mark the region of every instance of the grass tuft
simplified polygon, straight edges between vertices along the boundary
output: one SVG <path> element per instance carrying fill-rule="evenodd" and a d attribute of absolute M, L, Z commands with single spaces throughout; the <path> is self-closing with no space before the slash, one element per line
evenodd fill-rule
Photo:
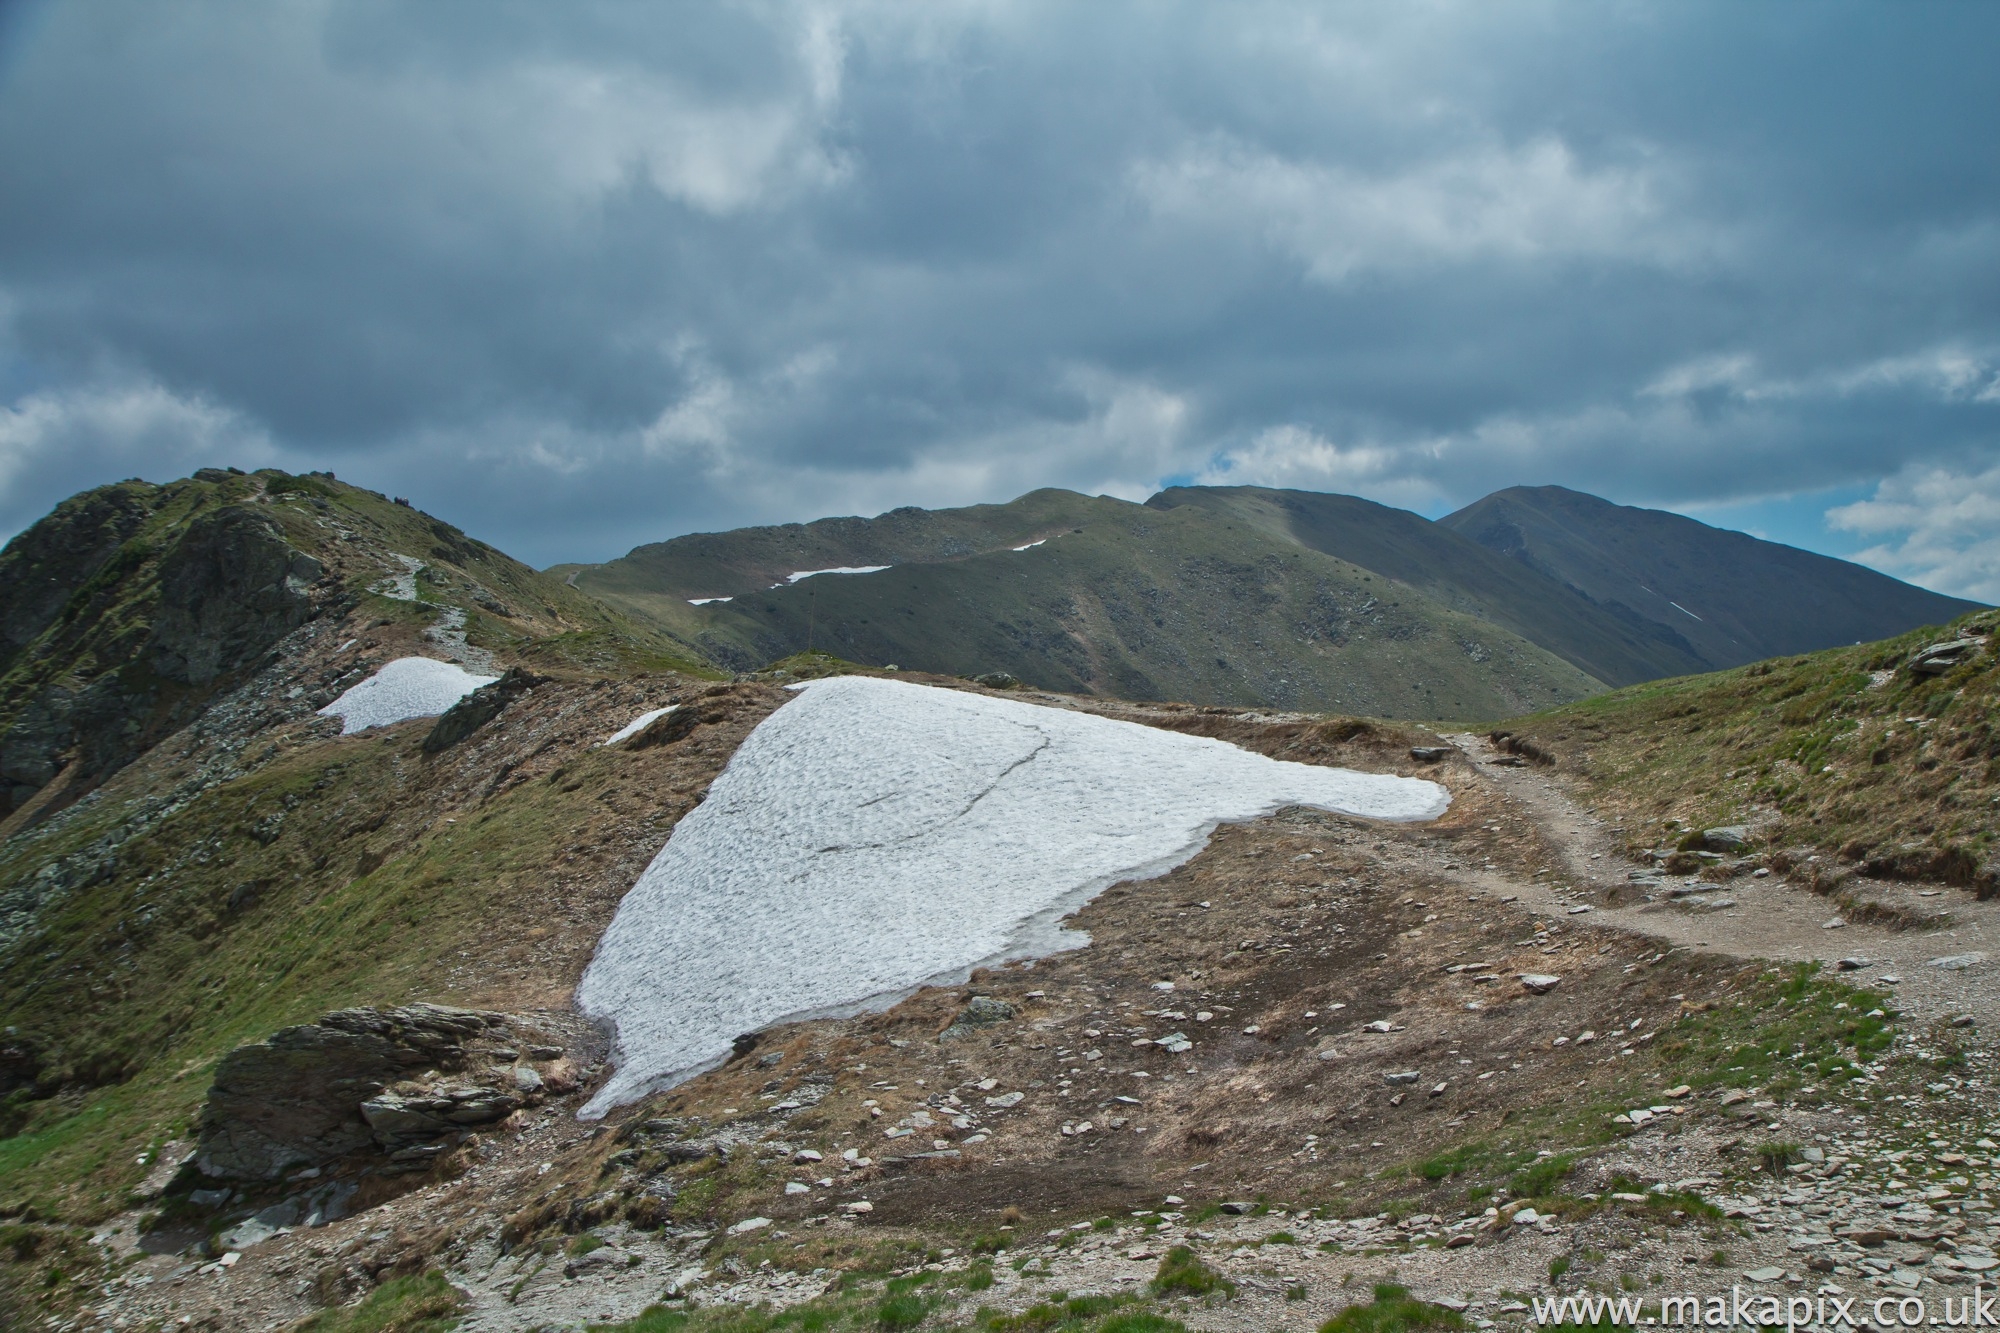
<path fill-rule="evenodd" d="M 1189 1295 L 1204 1296 L 1219 1292 L 1228 1295 L 1234 1295 L 1236 1285 L 1205 1263 L 1188 1246 L 1175 1246 L 1161 1259 L 1157 1274 L 1150 1287 L 1155 1296 Z"/>
<path fill-rule="evenodd" d="M 1465 1328 L 1464 1320 L 1453 1310 L 1411 1297 L 1406 1288 L 1390 1283 L 1378 1283 L 1373 1288 L 1373 1301 L 1367 1305 L 1351 1305 L 1321 1326 L 1320 1333 L 1409 1333 L 1413 1330 L 1439 1329 L 1456 1330 Z"/>
<path fill-rule="evenodd" d="M 393 1280 L 376 1289 L 355 1307 L 324 1311 L 299 1324 L 298 1333 L 447 1333 L 459 1324 L 464 1299 L 437 1269 Z"/>

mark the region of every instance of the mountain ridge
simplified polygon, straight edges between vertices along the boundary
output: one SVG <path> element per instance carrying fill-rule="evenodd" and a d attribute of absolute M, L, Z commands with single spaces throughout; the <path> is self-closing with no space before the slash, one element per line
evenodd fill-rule
<path fill-rule="evenodd" d="M 1444 517 L 1437 522 L 1562 584 L 1598 604 L 1671 629 L 1692 645 L 1707 670 L 1739 666 L 1757 660 L 1888 638 L 1923 624 L 1941 624 L 1981 608 L 1980 604 L 1915 587 L 1864 566 L 1705 524 L 1668 511 L 1623 506 L 1559 486 L 1508 487 Z"/>
<path fill-rule="evenodd" d="M 1753 654 L 1806 651 L 1897 634 L 1978 608 L 1850 564 L 1668 515 L 1547 488 L 1503 491 L 1440 521 L 1351 496 L 1273 488 L 1188 486 L 1163 489 L 1142 504 L 1042 488 L 1005 504 L 889 513 L 674 537 L 598 565 L 557 565 L 550 572 L 739 670 L 816 646 L 877 667 L 891 662 L 958 674 L 1002 670 L 1045 688 L 1137 697 L 1367 711 L 1397 717 L 1492 717 L 1524 705 L 1550 682 L 1580 693 L 1739 665 Z M 1387 691 L 1353 663 L 1330 661 L 1317 645 L 1340 637 L 1362 599 L 1333 595 L 1379 578 L 1397 587 L 1397 608 L 1439 642 L 1464 638 L 1468 620 L 1514 644 L 1539 675 L 1526 693 L 1507 690 L 1498 668 L 1468 674 L 1443 651 L 1397 668 L 1419 673 L 1416 690 Z M 1697 571 L 1709 621 L 1641 590 L 1679 578 L 1681 566 Z M 1089 540 L 1090 560 L 1040 560 L 1096 524 L 1131 533 L 1120 550 Z M 1305 557 L 1320 584 L 1302 599 L 1254 571 L 1286 569 Z M 1256 649 L 1253 664 L 1207 650 L 1227 630 Z M 1248 618 L 1197 605 L 1203 597 L 1286 609 Z M 1174 517 L 1168 527 L 1141 535 L 1134 508 Z M 1004 578 L 980 562 L 1022 557 Z M 1779 632 L 1758 633 L 1759 618 L 1782 620 Z M 800 575 L 859 567 L 876 573 Z M 1816 637 L 1811 614 L 1835 627 Z M 894 598 L 882 584 L 904 581 Z"/>

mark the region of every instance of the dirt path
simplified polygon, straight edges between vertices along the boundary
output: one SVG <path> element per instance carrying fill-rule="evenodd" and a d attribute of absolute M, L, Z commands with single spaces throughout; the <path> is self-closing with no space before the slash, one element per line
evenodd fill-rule
<path fill-rule="evenodd" d="M 1564 917 L 1576 906 L 1589 905 L 1588 919 L 1673 945 L 1785 962 L 1819 961 L 1832 971 L 1844 960 L 1867 961 L 1849 974 L 1856 983 L 1890 985 L 1916 1028 L 1970 1013 L 1981 1026 L 2000 1021 L 2000 901 L 1980 901 L 1968 892 L 1939 885 L 1885 890 L 1948 912 L 1953 924 L 1941 930 L 1910 930 L 1845 919 L 1838 905 L 1779 876 L 1737 879 L 1709 894 L 1678 902 L 1664 897 L 1615 905 L 1606 899 L 1637 868 L 1617 854 L 1622 838 L 1553 779 L 1538 769 L 1497 764 L 1498 754 L 1483 736 L 1455 734 L 1448 737 L 1513 804 L 1529 814 L 1563 855 L 1576 893 L 1561 895 L 1545 880 L 1526 880 L 1490 872 L 1482 876 L 1493 890 L 1518 894 L 1522 902 Z M 1941 958 L 1959 965 L 1935 966 Z"/>

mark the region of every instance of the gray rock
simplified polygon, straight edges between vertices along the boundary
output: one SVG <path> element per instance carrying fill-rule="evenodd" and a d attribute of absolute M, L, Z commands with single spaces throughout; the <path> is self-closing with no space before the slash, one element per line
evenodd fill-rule
<path fill-rule="evenodd" d="M 1855 956 L 1839 959 L 1836 964 L 1836 970 L 1843 972 L 1848 972 L 1866 969 L 1874 965 L 1872 961 L 1864 957 Z"/>
<path fill-rule="evenodd" d="M 1002 671 L 982 673 L 974 677 L 972 682 L 988 688 L 1004 690 L 1018 688 L 1022 682 L 1012 674 Z"/>
<path fill-rule="evenodd" d="M 940 1042 L 954 1040 L 971 1035 L 983 1028 L 1016 1018 L 1016 1010 L 1011 1004 L 986 996 L 973 996 L 938 1038 Z"/>
<path fill-rule="evenodd" d="M 1220 1211 L 1226 1214 L 1240 1216 L 1252 1213 L 1257 1205 L 1252 1201 L 1227 1201 L 1219 1204 Z"/>
<path fill-rule="evenodd" d="M 499 679 L 477 689 L 458 701 L 439 718 L 422 744 L 423 752 L 430 754 L 439 753 L 461 742 L 499 715 L 506 707 L 544 682 L 545 678 L 516 666 L 508 669 Z"/>
<path fill-rule="evenodd" d="M 1420 1075 L 1418 1071 L 1402 1071 L 1384 1073 L 1384 1081 L 1391 1084 L 1413 1084 L 1419 1079 Z"/>
<path fill-rule="evenodd" d="M 1704 830 L 1701 835 L 1701 850 L 1716 853 L 1739 854 L 1750 845 L 1751 832 L 1748 826 L 1736 825 L 1718 827 Z"/>
<path fill-rule="evenodd" d="M 1983 961 L 1985 957 L 1984 953 L 1973 952 L 1961 954 L 1941 956 L 1928 960 L 1928 965 L 1943 970 L 1965 970 Z"/>
<path fill-rule="evenodd" d="M 408 1098 L 392 1093 L 382 1093 L 361 1103 L 359 1108 L 377 1143 L 386 1148 L 400 1147 L 410 1141 L 434 1138 L 451 1131 L 454 1126 L 447 1116 L 453 1104 L 445 1098 Z"/>
<path fill-rule="evenodd" d="M 1520 975 L 1519 979 L 1524 988 L 1536 994 L 1545 994 L 1560 983 L 1561 977 L 1547 974 L 1526 973 Z"/>
<path fill-rule="evenodd" d="M 522 1065 L 512 1068 L 511 1074 L 516 1086 L 524 1093 L 536 1093 L 543 1089 L 544 1081 L 540 1073 L 530 1066 Z"/>
<path fill-rule="evenodd" d="M 319 1165 L 416 1132 L 444 1133 L 458 1126 L 448 1115 L 454 1104 L 445 1098 L 433 1104 L 378 1097 L 388 1086 L 426 1070 L 455 1070 L 467 1062 L 466 1040 L 506 1026 L 504 1015 L 416 1004 L 395 1010 L 353 1009 L 328 1014 L 317 1023 L 282 1029 L 265 1041 L 237 1048 L 221 1060 L 201 1116 L 195 1165 L 204 1176 L 233 1180 L 275 1180 L 294 1167 Z M 398 1127 L 378 1136 L 375 1118 Z M 363 1102 L 376 1102 L 374 1118 L 363 1112 Z"/>
<path fill-rule="evenodd" d="M 1428 763 L 1439 762 L 1447 758 L 1452 751 L 1449 747 L 1411 747 L 1409 751 L 1411 758 L 1420 762 Z"/>
<path fill-rule="evenodd" d="M 1941 675 L 1970 660 L 1984 647 L 1983 641 L 1976 638 L 1960 638 L 1931 644 L 1915 653 L 1906 664 L 1905 669 L 1915 676 L 1926 677 Z"/>

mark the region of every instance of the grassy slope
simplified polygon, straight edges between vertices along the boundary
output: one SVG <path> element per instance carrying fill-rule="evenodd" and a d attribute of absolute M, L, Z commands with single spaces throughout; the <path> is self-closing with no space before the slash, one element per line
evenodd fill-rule
<path fill-rule="evenodd" d="M 2000 828 L 2000 664 L 1990 651 L 1941 677 L 1919 678 L 1901 668 L 1913 652 L 1956 631 L 1993 628 L 2000 617 L 1986 611 L 1954 622 L 1952 629 L 1925 628 L 1884 641 L 1620 690 L 1509 725 L 1547 752 L 1609 812 L 1622 817 L 1635 848 L 1671 842 L 1679 830 L 1755 820 L 1765 845 L 1837 850 L 1847 862 L 1871 863 L 1878 874 L 1936 876 L 1991 886 L 1996 833 Z"/>
<path fill-rule="evenodd" d="M 1338 711 L 1394 717 L 1473 718 L 1511 714 L 1540 701 L 1570 700 L 1602 688 L 1593 678 L 1503 629 L 1443 607 L 1378 575 L 1235 521 L 1188 508 L 1165 512 L 1099 498 L 1069 527 L 1037 547 L 859 576 L 824 576 L 706 609 L 712 649 L 755 663 L 812 646 L 855 661 L 959 674 L 1003 670 L 1044 688 L 1121 697 Z"/>
<path fill-rule="evenodd" d="M 502 655 L 545 666 L 569 664 L 582 668 L 625 666 L 650 669 L 706 668 L 699 648 L 648 622 L 637 621 L 562 580 L 537 570 L 421 511 L 391 502 L 377 493 L 319 477 L 296 477 L 266 472 L 250 479 L 265 481 L 266 511 L 277 518 L 295 545 L 322 555 L 334 544 L 346 545 L 335 525 L 357 534 L 365 551 L 385 550 L 423 561 L 427 568 L 418 581 L 420 600 L 433 607 L 453 606 L 465 612 L 468 640 Z M 363 596 L 376 580 L 363 575 L 352 580 L 353 592 Z M 477 595 L 483 588 L 510 614 L 500 614 Z"/>
<path fill-rule="evenodd" d="M 1022 545 L 1084 521 L 1095 503 L 1080 494 L 1052 488 L 1031 492 L 1009 503 L 940 510 L 899 509 L 871 519 L 844 516 L 812 522 L 689 535 L 639 547 L 620 559 L 596 566 L 556 566 L 548 572 L 562 578 L 576 572 L 579 586 L 600 595 L 630 596 L 712 597 L 759 591 L 799 570 L 951 560 Z"/>
<path fill-rule="evenodd" d="M 10 543 L 0 565 L 12 585 L 0 600 L 10 634 L 22 636 L 0 675 L 0 729 L 5 729 L 50 689 L 73 690 L 113 673 L 121 677 L 146 714 L 132 719 L 134 745 L 140 749 L 189 721 L 212 695 L 239 683 L 241 670 L 199 687 L 160 679 L 147 664 L 149 637 L 160 605 L 160 571 L 192 528 L 233 508 L 269 523 L 294 547 L 318 558 L 342 581 L 346 596 L 363 600 L 386 573 L 402 571 L 390 552 L 423 562 L 419 594 L 433 609 L 451 605 L 465 612 L 468 641 L 501 654 L 584 666 L 619 661 L 666 668 L 695 666 L 699 650 L 625 616 L 442 522 L 380 495 L 321 476 L 298 476 L 270 470 L 252 474 L 208 473 L 167 484 L 124 482 L 72 497 L 48 519 Z M 91 509 L 124 512 L 126 538 L 101 565 L 78 557 L 74 517 Z M 34 607 L 27 586 L 91 570 L 60 606 Z M 37 563 L 25 558 L 39 546 L 50 558 Z M 405 614 L 390 603 L 381 614 Z M 114 766 L 98 763 L 93 778 Z"/>
<path fill-rule="evenodd" d="M 1495 623 L 1550 651 L 1596 678 L 1618 686 L 1701 670 L 1706 665 L 1681 638 L 1662 627 L 1636 625 L 1604 610 L 1571 588 L 1418 515 L 1350 496 L 1252 487 L 1179 487 L 1163 491 L 1146 503 L 1161 510 L 1187 505 L 1234 519 L 1401 582 L 1446 607 Z"/>
<path fill-rule="evenodd" d="M 1509 488 L 1438 521 L 1495 551 L 1514 556 L 1576 589 L 1607 609 L 1623 611 L 1686 638 L 1711 670 L 1835 645 L 1877 640 L 1974 611 L 1976 604 L 1931 593 L 1854 564 L 1711 527 L 1676 514 L 1610 504 L 1595 497 L 1553 486 Z"/>
<path fill-rule="evenodd" d="M 106 869 L 43 912 L 31 932 L 0 956 L 0 1005 L 10 1045 L 32 1050 L 42 1090 L 18 1089 L 0 1109 L 0 1203 L 39 1201 L 43 1212 L 101 1213 L 144 1173 L 132 1160 L 139 1149 L 182 1130 L 207 1089 L 207 1069 L 229 1047 L 348 1003 L 390 1003 L 451 990 L 442 960 L 491 937 L 496 918 L 528 919 L 561 876 L 551 862 L 592 844 L 608 757 L 587 752 L 564 782 L 518 784 L 474 809 L 479 838 L 454 840 L 440 819 L 451 764 L 417 754 L 427 721 L 325 743 L 295 726 L 258 734 L 253 771 L 211 789 L 129 839 L 127 822 L 187 776 L 167 746 L 113 777 L 93 798 L 38 826 L 14 818 L 0 847 L 0 894 L 72 855 L 115 845 Z M 329 479 L 266 473 L 145 488 L 148 552 L 91 595 L 103 625 L 87 623 L 28 668 L 84 670 L 143 623 L 156 556 L 190 520 L 221 505 L 252 505 L 301 549 L 323 556 L 351 598 L 347 632 L 404 643 L 450 608 L 464 611 L 469 642 L 562 679 L 715 676 L 653 630 L 419 511 Z M 415 603 L 369 592 L 391 568 L 386 552 L 422 560 Z"/>
<path fill-rule="evenodd" d="M 461 948 L 489 955 L 496 928 L 532 940 L 575 850 L 600 845 L 606 786 L 620 770 L 653 762 L 618 751 L 586 751 L 552 775 L 470 803 L 451 792 L 452 776 L 416 750 L 429 724 L 421 721 L 332 742 L 287 738 L 293 751 L 251 775 L 213 790 L 125 845 L 111 878 L 78 891 L 47 913 L 0 970 L 0 1013 L 42 1052 L 48 1078 L 72 1085 L 56 1099 L 17 1102 L 26 1133 L 0 1142 L 0 1202 L 40 1199 L 45 1211 L 93 1212 L 108 1207 L 141 1175 L 132 1153 L 182 1130 L 206 1091 L 212 1062 L 231 1047 L 347 1004 L 394 1004 L 466 993 L 452 970 Z M 121 816 L 117 789 L 52 838 L 13 841 L 0 858 L 0 882 L 27 874 L 48 858 L 92 841 Z M 692 793 L 650 792 L 663 816 L 692 804 Z M 278 836 L 263 842 L 258 823 L 286 811 Z"/>

